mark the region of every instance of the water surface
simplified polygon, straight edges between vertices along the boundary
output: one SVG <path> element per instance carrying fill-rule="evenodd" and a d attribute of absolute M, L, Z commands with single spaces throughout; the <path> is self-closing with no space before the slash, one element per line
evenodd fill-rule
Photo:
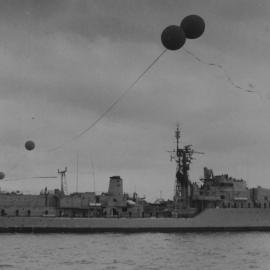
<path fill-rule="evenodd" d="M 127 234 L 104 233 L 102 234 L 0 234 L 0 269 L 58 269 L 62 270 L 79 269 L 121 269 L 125 270 L 160 269 L 177 270 L 181 269 L 185 270 L 238 269 L 261 269 L 270 270 L 270 233 L 257 232 L 241 233 L 222 233 L 149 233 Z"/>

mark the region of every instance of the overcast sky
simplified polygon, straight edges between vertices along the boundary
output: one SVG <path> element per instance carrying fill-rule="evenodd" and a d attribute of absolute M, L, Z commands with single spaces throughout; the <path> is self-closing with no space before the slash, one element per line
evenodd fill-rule
<path fill-rule="evenodd" d="M 202 175 L 204 165 L 213 168 L 216 174 L 226 173 L 247 180 L 250 187 L 261 185 L 270 188 L 270 79 L 269 75 L 270 59 L 270 2 L 266 0 L 188 0 L 146 0 L 96 0 L 58 0 L 1 0 L 0 7 L 0 166 L 7 179 L 18 179 L 14 181 L 2 181 L 1 188 L 7 190 L 21 190 L 34 193 L 47 186 L 52 189 L 60 187 L 59 180 L 28 180 L 34 176 L 55 176 L 57 169 L 68 167 L 68 192 L 76 191 L 76 156 L 79 155 L 79 191 L 93 191 L 95 182 L 95 191 L 107 191 L 109 176 L 119 175 L 123 178 L 125 191 L 130 192 L 136 191 L 152 200 L 162 195 L 165 199 L 172 198 L 175 178 L 175 164 L 169 162 L 169 151 L 175 146 L 174 131 L 178 122 L 182 125 L 182 144 L 192 144 L 196 150 L 206 152 L 194 161 L 190 174 L 193 181 L 197 181 Z M 160 41 L 161 31 L 170 24 L 178 24 L 188 14 L 197 14 L 205 18 L 206 30 L 202 37 L 196 40 L 188 40 L 184 46 L 203 61 L 222 65 L 223 69 L 201 63 L 181 49 L 177 51 L 167 51 L 153 67 L 125 97 L 93 129 L 75 141 L 71 139 L 94 122 L 110 105 L 164 49 Z M 24 150 L 24 142 L 29 139 L 35 141 L 37 147 L 31 152 Z M 253 89 L 255 93 L 247 92 L 241 89 Z M 48 150 L 60 146 L 55 152 Z"/>

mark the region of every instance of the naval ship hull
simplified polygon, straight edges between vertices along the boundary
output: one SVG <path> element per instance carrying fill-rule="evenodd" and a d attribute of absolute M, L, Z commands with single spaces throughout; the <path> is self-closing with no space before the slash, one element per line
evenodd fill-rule
<path fill-rule="evenodd" d="M 78 218 L 56 217 L 0 217 L 0 233 L 12 232 L 33 233 L 51 233 L 55 232 L 76 233 L 114 232 L 204 232 L 227 231 L 270 231 L 270 209 L 254 208 L 214 208 L 205 210 L 193 218 Z"/>

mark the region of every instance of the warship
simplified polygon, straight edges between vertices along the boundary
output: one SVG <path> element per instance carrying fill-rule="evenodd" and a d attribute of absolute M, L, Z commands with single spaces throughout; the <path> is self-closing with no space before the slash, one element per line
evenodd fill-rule
<path fill-rule="evenodd" d="M 191 181 L 189 175 L 190 168 L 194 154 L 203 154 L 193 150 L 192 145 L 180 146 L 180 130 L 178 126 L 175 133 L 176 147 L 171 152 L 171 160 L 175 161 L 176 165 L 174 196 L 172 200 L 165 201 L 160 199 L 153 203 L 148 203 L 144 197 L 139 197 L 137 193 L 129 194 L 123 192 L 123 179 L 119 176 L 111 176 L 108 191 L 98 195 L 94 192 L 73 193 L 68 195 L 65 190 L 65 179 L 67 168 L 59 172 L 61 183 L 60 188 L 50 191 L 46 188 L 37 195 L 25 195 L 18 192 L 0 192 L 0 232 L 35 232 L 39 233 L 56 232 L 76 232 L 81 233 L 104 232 L 185 232 L 240 231 L 270 231 L 270 190 L 259 186 L 255 188 L 248 188 L 245 180 L 232 178 L 226 174 L 214 175 L 213 170 L 204 167 L 204 177 L 200 179 L 200 183 Z"/>

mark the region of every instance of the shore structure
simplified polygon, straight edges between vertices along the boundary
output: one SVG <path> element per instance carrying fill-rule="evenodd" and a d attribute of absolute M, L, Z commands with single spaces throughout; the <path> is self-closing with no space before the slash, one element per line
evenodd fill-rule
<path fill-rule="evenodd" d="M 25 195 L 18 192 L 0 192 L 0 232 L 83 232 L 124 231 L 130 232 L 139 231 L 148 231 L 152 232 L 161 231 L 222 231 L 245 230 L 270 230 L 270 189 L 260 187 L 248 188 L 245 180 L 232 178 L 226 174 L 214 175 L 213 170 L 204 167 L 204 176 L 199 182 L 192 182 L 189 178 L 189 172 L 194 154 L 204 154 L 194 151 L 190 144 L 180 148 L 180 131 L 178 126 L 175 133 L 176 143 L 176 148 L 171 151 L 171 159 L 176 162 L 175 190 L 173 199 L 165 201 L 160 198 L 153 203 L 148 203 L 144 197 L 140 197 L 134 192 L 131 196 L 123 191 L 123 179 L 119 176 L 110 177 L 108 191 L 98 195 L 94 192 L 78 192 L 67 195 L 65 191 L 65 174 L 68 170 L 58 171 L 61 177 L 60 189 L 49 191 L 45 188 L 39 195 Z"/>

